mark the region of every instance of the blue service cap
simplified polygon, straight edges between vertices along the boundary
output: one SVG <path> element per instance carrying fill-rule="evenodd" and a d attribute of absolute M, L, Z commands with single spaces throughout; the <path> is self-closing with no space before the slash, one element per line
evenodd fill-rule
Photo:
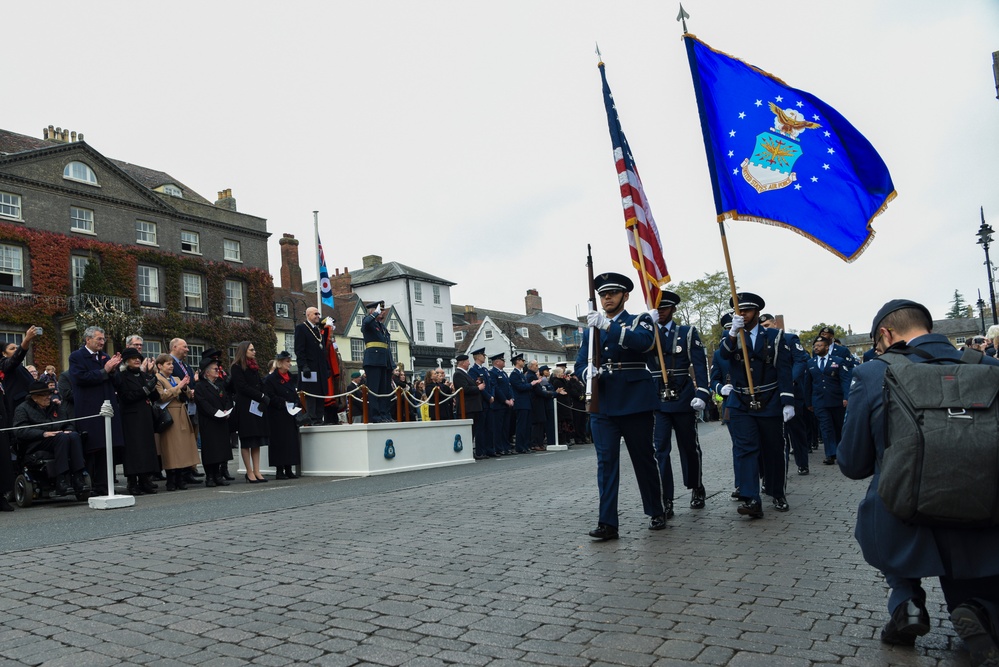
<path fill-rule="evenodd" d="M 895 299 L 884 304 L 875 316 L 871 326 L 870 338 L 874 339 L 880 324 L 885 317 L 892 313 L 902 309 L 911 308 L 915 308 L 921 310 L 926 316 L 931 325 L 933 320 L 932 316 L 926 307 L 914 301 L 906 299 Z"/>

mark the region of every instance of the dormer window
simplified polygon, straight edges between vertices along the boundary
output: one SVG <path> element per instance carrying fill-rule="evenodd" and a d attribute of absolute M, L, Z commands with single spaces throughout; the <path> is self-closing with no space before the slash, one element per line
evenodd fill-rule
<path fill-rule="evenodd" d="M 66 179 L 97 186 L 98 184 L 97 178 L 94 172 L 89 166 L 82 162 L 74 161 L 67 164 L 64 170 L 63 177 Z"/>
<path fill-rule="evenodd" d="M 179 198 L 183 198 L 183 194 L 181 189 L 175 185 L 171 184 L 166 184 L 162 186 L 162 192 L 168 195 Z"/>

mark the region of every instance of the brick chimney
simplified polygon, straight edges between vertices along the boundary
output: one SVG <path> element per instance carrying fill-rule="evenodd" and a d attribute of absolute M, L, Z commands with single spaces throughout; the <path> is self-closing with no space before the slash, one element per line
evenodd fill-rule
<path fill-rule="evenodd" d="M 529 316 L 543 311 L 542 304 L 542 300 L 537 289 L 529 289 L 526 294 L 525 301 L 526 314 Z"/>
<path fill-rule="evenodd" d="M 368 269 L 377 267 L 382 265 L 382 257 L 377 255 L 370 255 L 362 257 L 363 269 Z"/>
<path fill-rule="evenodd" d="M 474 306 L 470 304 L 464 306 L 464 318 L 469 324 L 473 324 L 478 322 L 478 318 L 477 313 Z"/>
<path fill-rule="evenodd" d="M 235 212 L 237 211 L 237 207 L 236 200 L 233 198 L 231 189 L 226 189 L 222 191 L 218 191 L 218 198 L 215 204 L 216 207 L 223 208 Z"/>
<path fill-rule="evenodd" d="M 279 241 L 281 257 L 281 267 L 280 272 L 281 288 L 300 293 L 303 293 L 302 273 L 299 260 L 299 241 L 291 234 L 285 233 Z"/>
<path fill-rule="evenodd" d="M 331 288 L 333 295 L 344 295 L 352 293 L 351 282 L 351 277 L 347 267 L 344 267 L 342 272 L 338 267 L 334 269 L 334 275 L 330 275 Z"/>
<path fill-rule="evenodd" d="M 82 133 L 77 134 L 77 132 L 61 128 L 56 128 L 50 124 L 47 128 L 43 128 L 43 139 L 55 141 L 62 143 L 71 143 L 79 141 L 83 141 L 84 137 Z"/>

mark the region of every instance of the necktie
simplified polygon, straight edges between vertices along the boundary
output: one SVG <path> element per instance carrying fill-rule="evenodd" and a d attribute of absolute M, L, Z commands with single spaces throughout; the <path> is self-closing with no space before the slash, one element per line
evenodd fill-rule
<path fill-rule="evenodd" d="M 820 371 L 824 371 L 826 359 L 823 355 L 823 357 L 820 357 L 819 364 Z"/>

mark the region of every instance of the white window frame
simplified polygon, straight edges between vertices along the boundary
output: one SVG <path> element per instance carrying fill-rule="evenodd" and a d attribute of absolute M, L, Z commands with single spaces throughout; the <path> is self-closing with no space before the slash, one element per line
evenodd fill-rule
<path fill-rule="evenodd" d="M 0 274 L 11 276 L 11 285 L 0 284 L 0 289 L 8 288 L 17 289 L 24 289 L 24 254 L 23 249 L 19 246 L 4 244 L 0 244 Z"/>
<path fill-rule="evenodd" d="M 282 302 L 274 302 L 275 310 L 275 316 L 282 318 L 290 318 L 290 307 L 288 303 Z"/>
<path fill-rule="evenodd" d="M 226 314 L 233 316 L 245 316 L 246 312 L 245 306 L 244 285 L 242 281 L 227 278 L 225 282 Z M 238 287 L 238 294 L 233 293 L 235 287 Z"/>
<path fill-rule="evenodd" d="M 21 196 L 12 193 L 4 192 L 0 192 L 0 217 L 18 220 L 22 220 Z"/>
<path fill-rule="evenodd" d="M 435 335 L 437 344 L 444 344 L 444 339 L 443 322 L 435 322 Z"/>
<path fill-rule="evenodd" d="M 238 240 L 228 239 L 223 239 L 223 254 L 224 260 L 229 261 L 242 263 L 240 242 Z"/>
<path fill-rule="evenodd" d="M 283 348 L 285 351 L 294 352 L 294 340 L 295 336 L 294 332 L 285 332 L 284 337 L 284 346 Z"/>
<path fill-rule="evenodd" d="M 89 234 L 95 234 L 94 211 L 80 207 L 74 206 L 70 206 L 70 229 L 74 232 Z"/>
<path fill-rule="evenodd" d="M 163 347 L 161 341 L 156 340 L 143 339 L 143 352 L 145 356 L 154 358 L 163 352 Z"/>
<path fill-rule="evenodd" d="M 182 274 L 182 286 L 183 310 L 190 311 L 200 312 L 204 310 L 203 278 L 200 274 L 186 272 Z M 195 305 L 191 304 L 190 300 L 195 300 Z"/>
<path fill-rule="evenodd" d="M 437 306 L 441 306 L 441 290 L 439 285 L 433 285 L 432 288 L 433 305 Z"/>
<path fill-rule="evenodd" d="M 180 188 L 173 184 L 165 184 L 163 187 L 164 194 L 175 197 L 179 198 L 183 198 L 183 193 Z"/>
<path fill-rule="evenodd" d="M 183 253 L 190 254 L 201 255 L 200 242 L 200 233 L 195 231 L 182 229 L 180 232 L 180 238 L 181 250 Z M 188 238 L 184 238 L 186 234 Z"/>
<path fill-rule="evenodd" d="M 358 361 L 362 360 L 363 356 L 363 339 L 352 338 L 350 342 L 351 344 L 351 359 L 354 361 Z"/>
<path fill-rule="evenodd" d="M 419 342 L 425 342 L 425 322 L 422 320 L 416 320 L 417 340 Z"/>
<path fill-rule="evenodd" d="M 85 274 L 86 268 L 92 258 L 78 255 L 71 255 L 71 290 L 74 295 L 78 294 Z"/>
<path fill-rule="evenodd" d="M 397 320 L 393 318 L 389 320 L 389 331 L 392 332 L 397 332 L 399 329 L 398 320 Z"/>
<path fill-rule="evenodd" d="M 71 161 L 64 167 L 63 178 L 69 180 L 97 187 L 101 187 L 100 186 L 95 173 L 91 167 L 85 163 L 80 161 Z M 82 169 L 76 169 L 77 166 L 82 167 Z"/>
<path fill-rule="evenodd" d="M 413 286 L 414 303 L 423 303 L 422 292 L 422 287 L 421 283 L 414 281 Z"/>
<path fill-rule="evenodd" d="M 139 297 L 140 304 L 150 306 L 161 306 L 159 287 L 159 269 L 154 266 L 140 264 L 137 268 L 137 290 Z M 144 299 L 143 289 L 147 298 Z"/>
<path fill-rule="evenodd" d="M 484 339 L 487 340 L 491 340 L 493 337 L 493 331 L 490 329 L 485 329 L 484 332 Z"/>
<path fill-rule="evenodd" d="M 355 325 L 358 327 L 362 326 L 365 315 L 362 313 L 358 313 L 356 317 Z"/>
<path fill-rule="evenodd" d="M 145 245 L 158 246 L 158 238 L 157 223 L 151 221 L 141 220 L 137 219 L 135 224 L 136 238 L 136 243 Z M 153 240 L 148 240 L 143 236 L 151 236 Z M 147 225 L 150 229 L 146 229 Z"/>
<path fill-rule="evenodd" d="M 456 342 L 460 342 L 464 340 L 464 332 L 460 331 L 458 331 L 454 333 L 455 340 Z"/>
<path fill-rule="evenodd" d="M 6 347 L 8 345 L 12 343 L 19 345 L 23 339 L 23 332 L 5 331 L 0 331 L 0 346 Z"/>

